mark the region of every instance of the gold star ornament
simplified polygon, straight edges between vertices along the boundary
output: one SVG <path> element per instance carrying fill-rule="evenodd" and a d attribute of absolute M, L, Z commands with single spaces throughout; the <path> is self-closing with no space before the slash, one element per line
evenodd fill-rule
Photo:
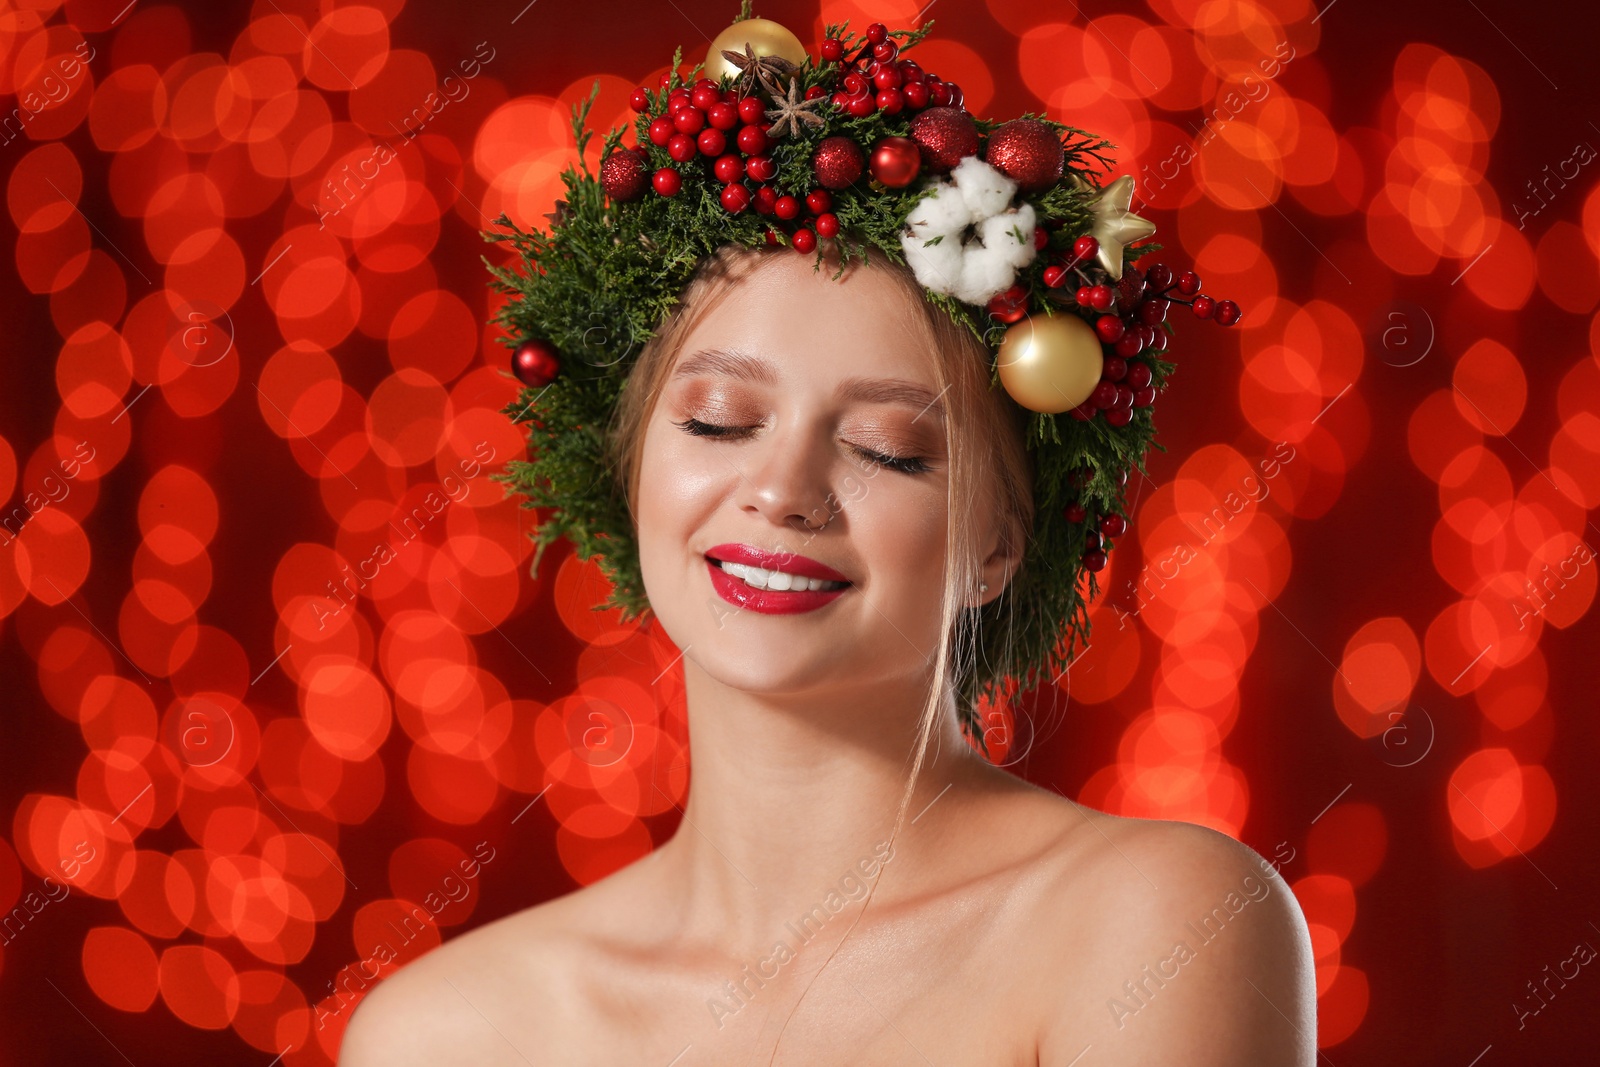
<path fill-rule="evenodd" d="M 1125 247 L 1153 235 L 1157 228 L 1153 223 L 1132 213 L 1130 209 L 1134 190 L 1134 177 L 1125 175 L 1104 188 L 1099 198 L 1089 205 L 1095 219 L 1090 232 L 1099 243 L 1098 261 L 1112 279 L 1121 279 Z M 1074 176 L 1073 180 L 1080 189 L 1093 189 L 1089 184 Z"/>

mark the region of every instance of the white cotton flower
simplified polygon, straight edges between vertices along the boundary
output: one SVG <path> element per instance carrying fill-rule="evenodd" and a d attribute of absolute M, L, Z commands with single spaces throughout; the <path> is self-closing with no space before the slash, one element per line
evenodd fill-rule
<path fill-rule="evenodd" d="M 1017 184 L 974 155 L 964 158 L 951 173 L 952 181 L 933 180 L 934 189 L 908 212 L 906 229 L 901 236 L 902 249 L 919 282 L 925 287 L 972 304 L 984 304 L 1014 283 L 1017 270 L 1031 262 L 1037 253 L 1032 240 L 1037 219 L 1033 207 L 1025 202 L 1012 209 L 1010 204 L 1017 191 Z"/>
<path fill-rule="evenodd" d="M 1006 209 L 1017 190 L 1017 184 L 974 155 L 966 157 L 952 170 L 951 176 L 975 219 L 997 215 Z"/>

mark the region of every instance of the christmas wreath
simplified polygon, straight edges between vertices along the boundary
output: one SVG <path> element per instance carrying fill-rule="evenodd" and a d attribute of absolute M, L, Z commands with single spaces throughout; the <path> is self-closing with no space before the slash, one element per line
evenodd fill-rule
<path fill-rule="evenodd" d="M 1239 321 L 1238 305 L 1203 294 L 1196 273 L 1131 263 L 1158 250 L 1150 223 L 1131 213 L 1132 176 L 1102 185 L 1113 143 L 1036 113 L 997 123 L 969 114 L 960 88 L 905 57 L 933 26 L 893 31 L 876 22 L 860 35 L 830 24 L 815 56 L 781 25 L 754 17 L 746 0 L 739 18 L 713 41 L 707 61 L 681 76 L 681 48 L 657 86 L 633 91 L 635 144 L 623 144 L 625 126 L 607 132 L 597 177 L 584 158 L 588 114 L 600 86 L 572 110 L 580 165 L 561 174 L 566 190 L 546 229 L 525 230 L 502 214 L 485 240 L 510 242 L 523 270 L 486 264 L 507 300 L 497 313 L 522 391 L 503 413 L 528 428 L 530 454 L 495 476 L 540 514 L 532 574 L 549 544 L 565 535 L 583 560 L 595 557 L 613 587 L 605 604 L 629 620 L 647 611 L 634 531 L 605 434 L 634 358 L 671 310 L 702 260 L 722 245 L 787 246 L 822 263 L 821 240 L 834 241 L 842 265 L 875 252 L 911 269 L 930 300 L 973 331 L 996 355 L 990 374 L 1024 410 L 1035 479 L 1035 524 L 1021 566 L 1003 594 L 981 607 L 980 667 L 959 680 L 962 726 L 982 745 L 978 707 L 1057 677 L 1088 638 L 1087 606 L 1112 546 L 1128 529 L 1124 487 L 1154 442 L 1153 403 L 1171 375 L 1169 310 L 1175 303 L 1225 327 Z M 1008 640 L 999 621 L 1015 620 Z"/>

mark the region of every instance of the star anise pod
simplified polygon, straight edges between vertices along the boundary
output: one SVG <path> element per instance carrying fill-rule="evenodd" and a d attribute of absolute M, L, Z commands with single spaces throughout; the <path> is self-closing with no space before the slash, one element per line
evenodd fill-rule
<path fill-rule="evenodd" d="M 554 228 L 565 223 L 574 213 L 565 201 L 558 199 L 555 203 L 556 211 L 544 214 Z"/>
<path fill-rule="evenodd" d="M 825 126 L 826 119 L 814 109 L 826 103 L 826 97 L 821 96 L 808 100 L 802 99 L 799 77 L 794 77 L 789 81 L 787 95 L 780 92 L 771 92 L 775 107 L 765 111 L 765 117 L 774 122 L 766 131 L 769 137 L 798 136 L 802 124 L 819 129 Z"/>
<path fill-rule="evenodd" d="M 777 55 L 756 56 L 750 43 L 746 41 L 743 53 L 730 50 L 722 50 L 722 57 L 741 71 L 735 83 L 741 94 L 747 94 L 753 90 L 755 82 L 765 73 L 775 75 L 792 75 L 800 69 L 793 63 Z"/>

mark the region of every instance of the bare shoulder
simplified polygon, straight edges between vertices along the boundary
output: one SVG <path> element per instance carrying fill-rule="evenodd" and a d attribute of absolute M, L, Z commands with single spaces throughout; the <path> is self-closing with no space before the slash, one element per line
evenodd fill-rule
<path fill-rule="evenodd" d="M 582 1024 L 587 1002 L 581 989 L 571 980 L 594 949 L 586 935 L 596 908 L 603 908 L 614 887 L 603 882 L 498 919 L 452 939 L 408 963 L 367 991 L 351 1016 L 340 1044 L 338 1067 L 479 1064 L 559 1061 L 570 1023 Z"/>
<path fill-rule="evenodd" d="M 1299 905 L 1274 866 L 1253 849 L 1223 832 L 1187 822 L 1114 816 L 1071 801 L 1062 822 L 1079 824 L 1048 859 L 1051 893 L 1039 920 L 1059 933 L 1045 941 L 1056 958 L 1039 960 L 1046 982 L 1056 979 L 1040 1038 L 1041 1061 L 1069 1061 L 1089 1044 L 1129 1067 L 1181 1059 L 1198 1067 L 1246 1062 L 1274 1067 L 1301 1067 L 1315 1062 L 1315 978 L 1309 934 Z"/>

